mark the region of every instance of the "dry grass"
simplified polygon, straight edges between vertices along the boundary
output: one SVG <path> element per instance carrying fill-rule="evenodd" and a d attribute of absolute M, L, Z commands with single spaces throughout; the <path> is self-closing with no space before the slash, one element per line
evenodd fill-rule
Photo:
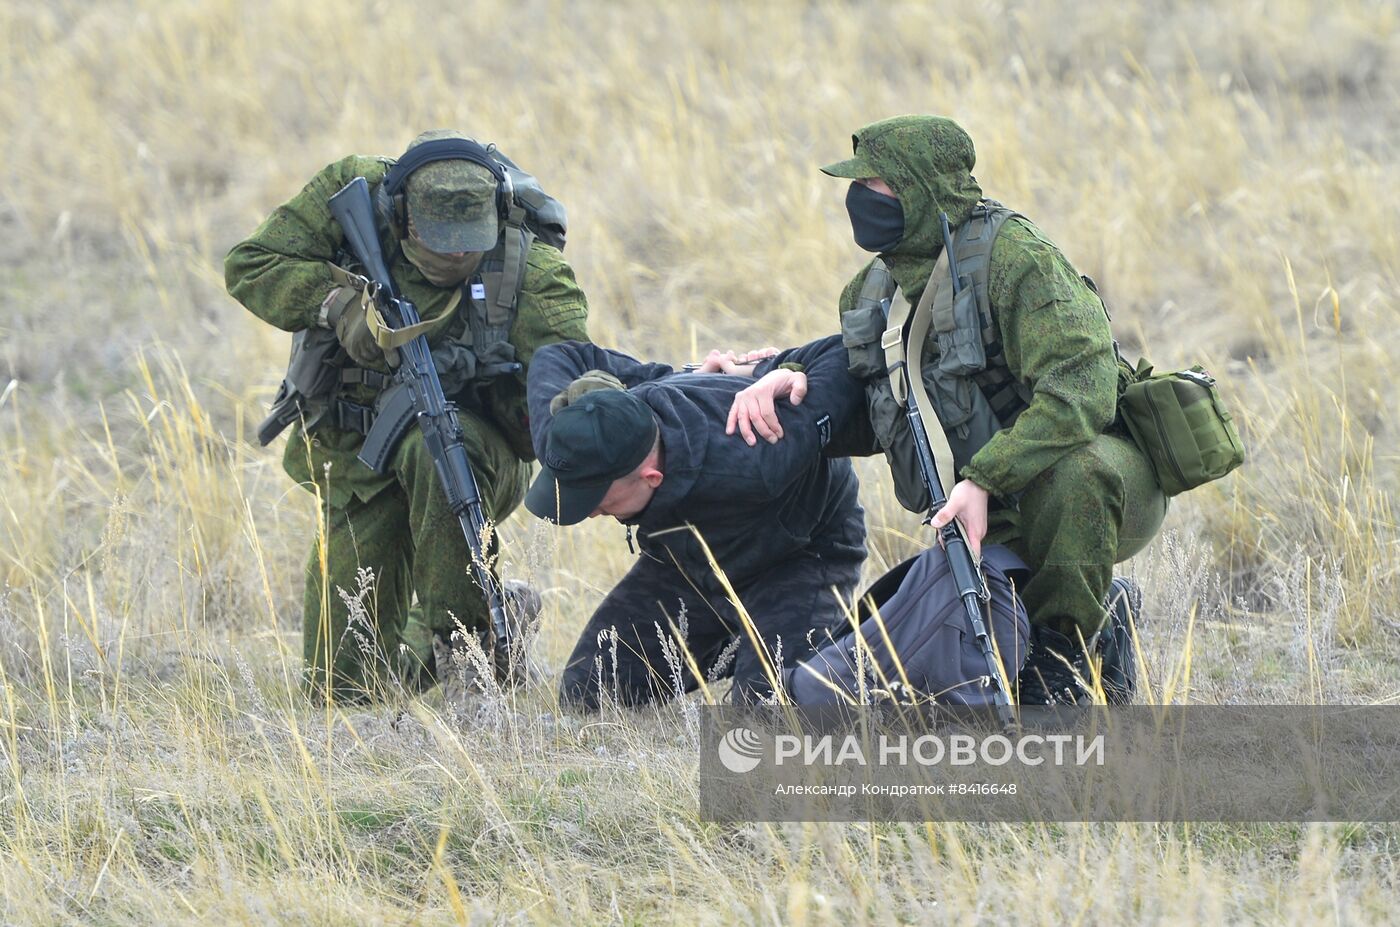
<path fill-rule="evenodd" d="M 1400 602 L 1392 361 L 1400 287 L 1400 11 L 1385 1 L 1180 3 L 1145 9 L 1061 4 L 292 3 L 287 0 L 57 1 L 0 6 L 0 261 L 6 281 L 0 351 L 0 920 L 16 923 L 944 922 L 1387 923 L 1398 901 L 1391 826 L 717 826 L 696 819 L 692 712 L 674 707 L 588 719 L 562 715 L 548 686 L 510 700 L 465 726 L 434 695 L 370 710 L 318 712 L 296 694 L 300 573 L 315 508 L 248 439 L 279 374 L 286 341 L 222 294 L 221 254 L 323 164 L 349 151 L 396 154 L 419 129 L 450 124 L 499 142 L 570 208 L 570 257 L 592 303 L 595 340 L 678 362 L 713 344 L 796 343 L 834 330 L 836 293 L 861 260 L 845 224 L 839 187 L 814 167 L 846 152 L 851 128 L 898 111 L 939 111 L 960 119 L 978 143 L 983 187 L 1034 217 L 1107 292 L 1121 340 L 1167 367 L 1200 360 L 1224 375 L 1252 456 L 1245 470 L 1174 505 L 1165 539 L 1131 565 L 1147 589 L 1149 678 L 1179 701 L 1394 701 Z M 629 562 L 620 528 L 596 525 L 551 535 L 517 517 L 506 528 L 514 571 L 547 587 L 543 656 L 556 667 L 588 613 Z M 920 543 L 876 466 L 863 464 L 874 573 Z"/>

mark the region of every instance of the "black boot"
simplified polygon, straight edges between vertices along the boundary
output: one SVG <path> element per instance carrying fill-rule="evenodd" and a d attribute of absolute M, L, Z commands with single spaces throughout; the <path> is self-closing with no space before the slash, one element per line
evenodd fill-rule
<path fill-rule="evenodd" d="M 1030 644 L 1027 658 L 1018 676 L 1018 703 L 1024 705 L 1073 705 L 1090 703 L 1091 697 L 1085 685 L 1092 677 L 1088 656 L 1078 641 L 1043 626 L 1032 625 L 1030 632 Z"/>
<path fill-rule="evenodd" d="M 1136 687 L 1136 655 L 1133 643 L 1133 629 L 1142 622 L 1142 592 L 1135 582 L 1125 577 L 1114 577 L 1105 605 L 1109 614 L 1108 623 L 1098 636 L 1098 652 L 1101 657 L 1101 682 L 1108 704 L 1119 705 L 1131 703 Z"/>
<path fill-rule="evenodd" d="M 1105 604 L 1108 615 L 1106 626 L 1089 641 L 1089 653 L 1077 641 L 1043 626 L 1031 626 L 1029 654 L 1018 678 L 1019 702 L 1024 705 L 1088 704 L 1092 699 L 1088 687 L 1095 677 L 1091 667 L 1090 652 L 1100 659 L 1098 678 L 1108 705 L 1130 704 L 1136 689 L 1136 656 L 1133 645 L 1133 628 L 1142 621 L 1142 596 L 1140 588 L 1130 578 L 1114 577 Z"/>

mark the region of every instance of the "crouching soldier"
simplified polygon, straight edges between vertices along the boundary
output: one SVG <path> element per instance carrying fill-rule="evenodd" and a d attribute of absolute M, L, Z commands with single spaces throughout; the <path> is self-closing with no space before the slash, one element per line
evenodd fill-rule
<path fill-rule="evenodd" d="M 921 377 L 935 416 L 951 450 L 956 481 L 934 527 L 958 517 L 975 552 L 982 543 L 1004 544 L 1031 569 L 1021 591 L 1030 620 L 1030 651 L 1019 681 L 1019 698 L 1025 704 L 1082 701 L 1101 657 L 1105 690 L 1114 701 L 1130 698 L 1132 682 L 1128 627 L 1140 607 L 1140 593 L 1130 581 L 1113 577 L 1111 568 L 1144 548 L 1160 528 L 1167 502 L 1149 461 L 1115 413 L 1120 387 L 1132 381 L 1132 370 L 1119 361 L 1104 305 L 1094 288 L 1030 220 L 985 197 L 972 173 L 975 157 L 971 139 L 955 122 L 937 116 L 902 116 L 875 123 L 855 132 L 853 158 L 822 168 L 827 174 L 851 180 L 846 203 L 857 245 L 877 255 L 846 287 L 840 298 L 841 326 L 853 373 L 864 383 L 872 433 L 867 452 L 886 453 L 901 505 L 922 514 L 929 506 L 902 401 L 893 394 L 890 372 L 923 355 Z M 785 377 L 754 385 L 735 405 L 742 430 L 770 438 L 771 428 L 754 409 L 771 406 L 791 384 Z M 900 327 L 891 300 L 928 334 L 914 345 L 913 324 Z M 945 219 L 953 242 L 950 256 L 943 240 Z"/>
<path fill-rule="evenodd" d="M 822 399 L 784 408 L 775 419 L 786 439 L 752 446 L 725 433 L 734 394 L 754 381 L 745 376 L 706 372 L 682 373 L 583 343 L 551 345 L 538 351 L 528 379 L 532 429 L 543 470 L 526 497 L 527 509 L 562 526 L 606 514 L 635 530 L 641 553 L 636 563 L 593 613 L 564 669 L 560 695 L 568 703 L 595 708 L 604 692 L 627 704 L 646 703 L 699 685 L 687 662 L 676 680 L 665 656 L 676 628 L 704 678 L 733 675 L 736 698 L 750 700 L 770 695 L 784 668 L 805 657 L 847 622 L 841 600 L 850 601 L 865 556 L 863 512 L 857 501 L 858 483 L 849 461 L 823 456 L 833 438 L 862 413 L 860 386 L 850 379 L 840 338 L 833 337 L 762 360 L 755 373 L 799 376 L 791 367 L 802 367 Z M 753 620 L 746 629 L 736 604 Z"/>
<path fill-rule="evenodd" d="M 304 656 L 311 687 L 343 699 L 371 697 L 392 671 L 412 687 L 430 685 L 458 622 L 486 642 L 487 608 L 459 522 L 449 506 L 420 431 L 395 400 L 396 333 L 379 328 L 363 272 L 352 257 L 327 201 L 352 179 L 366 178 L 375 204 L 379 240 L 390 274 L 404 297 L 419 308 L 445 397 L 454 404 L 487 517 L 497 523 L 518 506 L 527 488 L 533 451 L 527 422 L 526 379 L 536 349 L 553 341 L 586 339 L 586 300 L 560 250 L 564 243 L 564 210 L 500 152 L 450 131 L 419 135 L 400 159 L 350 156 L 328 166 L 226 256 L 225 270 L 228 292 L 260 318 L 296 335 L 288 376 L 259 437 L 265 445 L 290 423 L 283 467 L 302 486 L 319 489 L 326 531 L 313 542 L 307 566 L 304 602 Z M 531 596 L 514 594 L 516 617 Z M 363 614 L 369 624 L 352 628 L 351 616 Z"/>

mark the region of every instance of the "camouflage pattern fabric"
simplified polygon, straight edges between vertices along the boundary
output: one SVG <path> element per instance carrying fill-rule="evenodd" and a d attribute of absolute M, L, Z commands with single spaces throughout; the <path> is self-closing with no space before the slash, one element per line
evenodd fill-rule
<path fill-rule="evenodd" d="M 344 239 L 325 202 L 355 176 L 363 176 L 372 186 L 382 180 L 391 163 L 387 159 L 352 156 L 326 167 L 296 196 L 275 210 L 249 238 L 235 246 L 224 261 L 227 291 L 258 317 L 288 332 L 313 326 L 322 301 L 334 285 L 325 263 L 334 259 Z M 562 253 L 536 240 L 531 247 L 516 318 L 509 339 L 523 368 L 516 376 L 495 379 L 480 400 L 470 399 L 490 427 L 498 428 L 521 461 L 533 460 L 524 390 L 529 362 L 538 346 L 563 340 L 586 340 L 587 301 Z M 333 503 L 344 506 L 351 495 L 365 502 L 393 481 L 354 463 L 360 442 L 331 437 L 316 448 L 308 469 L 305 454 L 295 452 L 296 440 L 289 440 L 284 465 L 295 480 L 306 482 L 327 463 L 339 465 L 340 478 L 331 488 Z M 380 239 L 392 274 L 404 297 L 415 303 L 423 319 L 437 318 L 447 308 L 455 288 L 436 287 L 402 253 L 392 235 Z M 468 314 L 460 311 L 446 329 L 429 337 L 435 348 L 463 333 Z M 343 396 L 353 402 L 371 404 L 376 393 L 359 386 Z"/>
<path fill-rule="evenodd" d="M 485 601 L 471 571 L 470 552 L 456 516 L 451 513 L 420 431 L 415 426 L 399 443 L 389 469 L 390 486 L 364 501 L 353 495 L 346 504 L 326 507 L 325 571 L 323 584 L 320 538 L 313 538 L 307 564 L 303 611 L 303 648 L 308 684 L 315 691 L 323 691 L 326 667 L 332 667 L 331 683 L 338 699 L 374 697 L 395 674 L 411 687 L 431 685 L 431 637 L 436 631 L 446 637 L 459 623 L 472 631 L 490 628 Z M 529 468 L 518 460 L 499 433 L 470 412 L 460 412 L 467 451 L 480 488 L 487 517 L 498 524 L 519 506 L 528 483 Z M 363 586 L 361 570 L 371 570 L 369 592 L 361 598 L 362 613 L 356 621 L 340 590 L 354 596 Z M 304 455 L 316 448 L 299 434 L 288 443 Z M 410 602 L 416 590 L 418 605 L 410 611 Z M 331 498 L 321 479 L 322 499 Z M 333 466 L 327 479 L 335 480 Z"/>
<path fill-rule="evenodd" d="M 734 606 L 727 598 L 700 593 L 697 582 L 674 565 L 643 554 L 592 615 L 566 665 L 560 690 L 563 702 L 595 710 L 604 696 L 626 705 L 644 704 L 699 687 L 682 655 L 678 674 L 666 652 L 674 645 L 673 627 L 684 625 L 686 646 L 707 679 L 733 677 L 733 698 L 746 702 L 772 693 L 762 658 L 745 631 Z M 831 640 L 849 630 L 846 614 L 835 593 L 849 603 L 859 581 L 864 548 L 863 512 L 857 506 L 845 521 L 798 556 L 768 570 L 736 590 L 767 649 L 768 658 L 789 668 Z"/>
<path fill-rule="evenodd" d="M 330 565 L 330 615 L 321 615 L 320 562 L 314 551 L 307 571 L 307 663 L 323 668 L 326 639 L 340 643 L 348 615 L 334 587 L 354 590 L 357 567 L 372 567 L 380 585 L 371 615 L 379 635 L 378 648 L 392 655 L 408 629 L 406 609 L 415 588 L 428 630 L 448 631 L 447 610 L 472 627 L 485 609 L 481 594 L 470 578 L 465 542 L 455 519 L 443 515 L 446 506 L 429 461 L 414 450 L 420 444 L 415 427 L 402 444 L 389 473 L 377 474 L 357 460 L 363 436 L 322 422 L 309 437 L 294 425 L 283 459 L 284 468 L 299 484 L 318 486 L 326 508 Z M 587 300 L 559 251 L 536 240 L 530 248 L 516 316 L 508 338 L 523 369 L 516 375 L 499 377 L 484 386 L 451 394 L 463 381 L 440 368 L 449 397 L 460 404 L 468 448 L 490 517 L 503 520 L 521 501 L 533 455 L 524 390 L 530 361 L 539 346 L 563 340 L 586 341 Z M 343 246 L 343 235 L 326 202 L 351 179 L 362 175 L 372 186 L 384 179 L 392 160 L 352 155 L 325 167 L 301 192 L 278 208 L 225 258 L 227 291 L 258 317 L 288 332 L 315 326 L 318 309 L 335 284 L 327 267 Z M 381 247 L 404 297 L 414 302 L 425 320 L 443 315 L 457 287 L 435 287 L 403 253 L 396 236 L 406 230 L 392 229 L 381 234 Z M 435 355 L 453 348 L 468 324 L 467 313 L 459 311 L 446 326 L 428 335 Z M 337 677 L 357 687 L 375 670 L 350 666 L 358 657 L 353 649 L 336 649 Z M 371 406 L 377 394 L 372 388 L 356 384 L 340 394 L 347 401 Z M 427 631 L 412 649 L 426 655 Z"/>
<path fill-rule="evenodd" d="M 500 233 L 500 219 L 496 202 L 497 184 L 494 176 L 486 166 L 455 158 L 426 163 L 412 172 L 406 180 L 404 188 L 410 225 L 425 247 L 442 254 L 490 250 Z M 462 134 L 448 130 L 433 130 L 417 136 L 409 146 L 410 151 L 426 142 L 450 139 L 469 140 Z"/>
<path fill-rule="evenodd" d="M 1109 322 L 1099 299 L 1060 251 L 1031 221 L 1012 217 L 1003 226 L 990 255 L 989 300 L 1009 371 L 1032 392 L 1032 402 L 1011 427 L 998 432 L 976 453 L 961 474 L 990 491 L 996 508 L 1013 509 L 1020 493 L 1019 543 L 1001 536 L 1034 570 L 1048 569 L 1036 601 L 1026 594 L 1032 623 L 1060 627 L 1068 623 L 1092 635 L 1100 626 L 1113 563 L 1119 558 L 1118 538 L 1155 533 L 1166 505 L 1143 454 L 1129 442 L 1110 453 L 1088 450 L 1114 421 L 1120 377 Z M 971 174 L 975 157 L 970 139 L 953 121 L 933 116 L 901 116 L 867 126 L 855 133 L 855 153 L 897 193 L 905 210 L 906 236 L 892 252 L 883 256 L 907 298 L 917 302 L 943 247 L 937 213 L 947 212 L 951 226 L 964 222 L 982 191 Z M 845 287 L 840 300 L 841 313 L 853 309 L 869 264 Z M 1063 508 L 1061 490 L 1084 504 L 1072 515 Z M 1110 486 L 1119 486 L 1117 500 L 1090 503 L 1085 496 L 1111 495 Z M 1055 524 L 1039 525 L 1040 518 L 1054 518 Z"/>
<path fill-rule="evenodd" d="M 1110 431 L 1063 456 L 1053 466 L 1033 479 L 1022 494 L 1018 509 L 1000 508 L 991 511 L 987 543 L 1005 543 L 1033 570 L 1031 580 L 1020 591 L 1031 620 L 1074 639 L 1077 632 L 1087 639 L 1099 630 L 1107 615 L 1102 604 L 1112 579 L 1112 565 L 1139 553 L 1156 536 L 1165 515 L 1168 500 L 1159 488 L 1147 458 L 1125 434 Z"/>
<path fill-rule="evenodd" d="M 975 162 L 975 150 L 968 134 L 952 120 L 931 116 L 902 116 L 880 121 L 859 130 L 853 137 L 853 146 L 859 161 L 875 172 L 898 196 L 905 217 L 905 233 L 898 245 L 882 256 L 908 300 L 916 304 L 941 252 L 942 242 L 939 212 L 946 213 L 951 227 L 964 223 L 983 194 L 971 171 Z"/>

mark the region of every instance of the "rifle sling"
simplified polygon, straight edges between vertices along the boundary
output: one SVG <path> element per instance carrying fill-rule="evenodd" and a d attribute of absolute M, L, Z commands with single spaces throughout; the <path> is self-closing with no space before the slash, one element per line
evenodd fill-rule
<path fill-rule="evenodd" d="M 399 348 L 421 334 L 430 337 L 449 320 L 459 307 L 462 297 L 462 287 L 455 288 L 449 302 L 441 314 L 433 318 L 400 328 L 393 328 L 388 325 L 377 307 L 371 302 L 366 307 L 366 320 L 371 334 L 379 347 L 386 352 Z"/>
<path fill-rule="evenodd" d="M 925 425 L 925 430 L 945 496 L 952 490 L 949 481 L 954 472 L 953 455 L 923 381 L 922 371 L 928 332 L 931 326 L 933 302 L 938 280 L 949 273 L 946 248 L 940 255 L 918 303 L 910 315 L 908 299 L 892 299 L 886 328 L 881 340 L 893 394 L 902 407 L 906 405 L 907 396 L 912 395 Z M 909 376 L 910 367 L 920 375 Z"/>

